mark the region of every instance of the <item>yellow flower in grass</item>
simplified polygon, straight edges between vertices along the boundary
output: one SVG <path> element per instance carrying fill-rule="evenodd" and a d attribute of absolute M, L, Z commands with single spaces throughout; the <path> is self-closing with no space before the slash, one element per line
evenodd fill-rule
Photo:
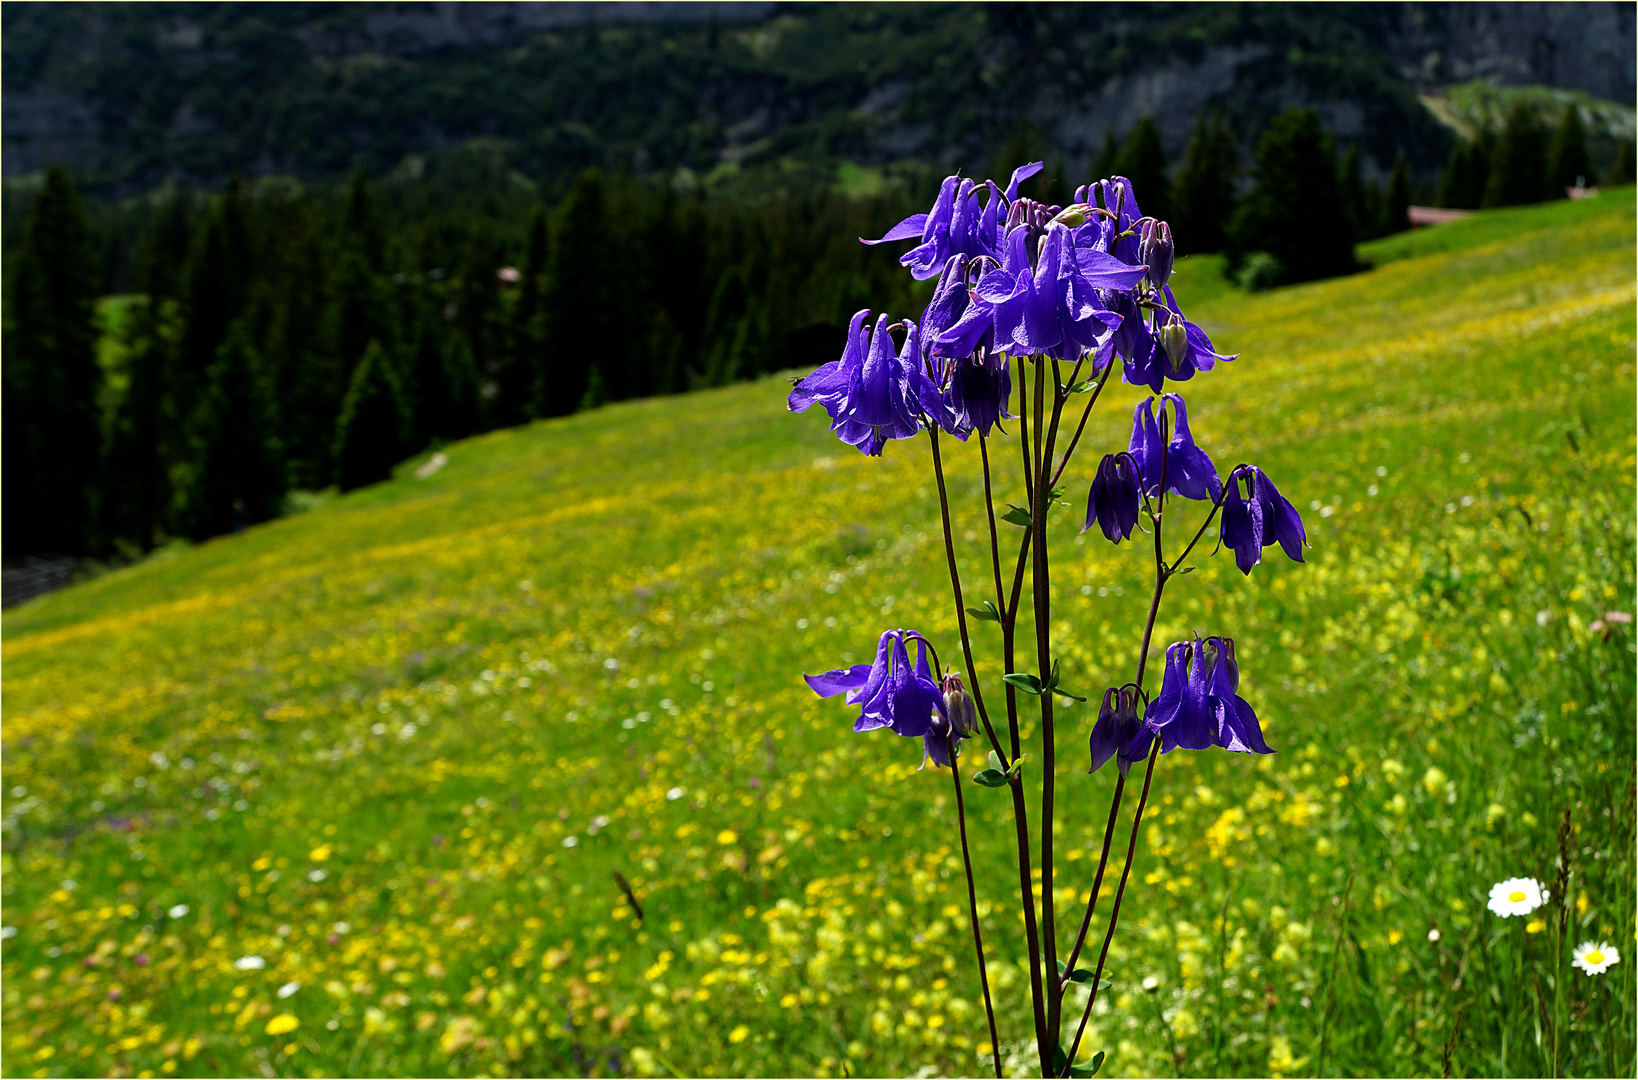
<path fill-rule="evenodd" d="M 293 1015 L 287 1013 L 275 1016 L 268 1022 L 265 1028 L 266 1034 L 274 1036 L 283 1035 L 295 1030 L 299 1027 L 299 1020 Z"/>
<path fill-rule="evenodd" d="M 744 1041 L 749 1036 L 750 1032 L 749 1028 L 745 1025 L 741 1024 L 732 1029 L 729 1035 L 730 1042 L 737 1043 Z"/>
<path fill-rule="evenodd" d="M 1612 965 L 1619 962 L 1620 956 L 1617 949 L 1605 942 L 1596 942 L 1588 941 L 1577 946 L 1573 951 L 1572 965 L 1582 970 L 1589 976 L 1603 973 Z"/>

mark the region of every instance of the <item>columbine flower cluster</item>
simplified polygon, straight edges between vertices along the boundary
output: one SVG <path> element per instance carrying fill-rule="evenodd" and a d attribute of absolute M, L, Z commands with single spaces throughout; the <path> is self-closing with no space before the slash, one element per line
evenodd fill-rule
<path fill-rule="evenodd" d="M 928 212 L 911 215 L 868 244 L 915 241 L 899 260 L 916 280 L 937 280 L 920 320 L 861 310 L 851 320 L 841 357 L 795 382 L 787 406 L 796 413 L 821 405 L 837 438 L 875 457 L 891 442 L 928 433 L 944 518 L 945 546 L 966 671 L 945 671 L 922 633 L 891 629 L 880 636 L 874 661 L 806 678 L 816 693 L 860 707 L 855 731 L 883 728 L 923 741 L 925 760 L 952 766 L 964 740 L 982 734 L 990 744 L 990 766 L 972 777 L 984 787 L 1011 787 L 1022 869 L 1034 843 L 1045 882 L 1037 905 L 1026 884 L 1020 898 L 1032 955 L 1032 1002 L 1043 1071 L 1069 1076 L 1081 1035 L 1065 1054 L 1057 1025 L 1065 986 L 1089 928 L 1102 873 L 1067 964 L 1057 961 L 1052 908 L 1052 823 L 1031 834 L 1022 790 L 1020 700 L 1035 696 L 1041 715 L 1043 806 L 1052 807 L 1055 697 L 1082 698 L 1066 689 L 1052 651 L 1046 516 L 1093 406 L 1117 369 L 1124 383 L 1140 390 L 1127 447 L 1104 455 L 1091 472 L 1083 532 L 1096 526 L 1117 545 L 1143 531 L 1154 535 L 1156 584 L 1134 679 L 1106 690 L 1089 742 L 1092 772 L 1114 758 L 1119 770 L 1110 830 L 1132 765 L 1146 764 L 1136 816 L 1140 823 L 1157 757 L 1176 749 L 1271 753 L 1253 708 L 1240 693 L 1240 671 L 1233 638 L 1217 634 L 1169 645 L 1158 694 L 1145 689 L 1145 669 L 1162 591 L 1216 520 L 1216 539 L 1247 575 L 1274 544 L 1299 563 L 1308 537 L 1296 510 L 1258 466 L 1240 463 L 1223 475 L 1194 438 L 1180 385 L 1236 356 L 1217 352 L 1206 332 L 1183 316 L 1170 285 L 1175 251 L 1170 225 L 1141 213 L 1130 181 L 1117 176 L 1078 188 L 1069 206 L 1048 205 L 1019 195 L 1019 186 L 1042 169 L 1039 161 L 1015 171 L 1006 186 L 949 176 Z M 939 447 L 939 434 L 985 442 L 1017 420 L 1028 506 L 1002 517 L 1025 528 L 1016 562 L 999 558 L 988 450 L 983 456 L 987 524 L 996 597 L 982 609 L 964 607 Z M 988 710 L 973 659 L 967 614 L 1001 623 L 1008 667 L 1016 654 L 1031 656 L 1040 670 L 1006 672 L 1006 744 Z M 1205 519 L 1180 555 L 1165 559 L 1162 525 L 1188 502 L 1205 504 Z M 1080 426 L 1057 455 L 1064 408 L 1079 394 L 1088 395 Z M 1132 861 L 1128 856 L 1104 940 L 1106 953 Z M 971 921 L 988 1005 L 976 902 Z M 1014 649 L 1019 628 L 1036 632 L 1035 648 Z M 1034 620 L 1017 618 L 1019 596 L 1032 596 Z M 1009 599 L 1002 575 L 1015 575 Z M 961 777 L 954 776 L 960 815 Z"/>

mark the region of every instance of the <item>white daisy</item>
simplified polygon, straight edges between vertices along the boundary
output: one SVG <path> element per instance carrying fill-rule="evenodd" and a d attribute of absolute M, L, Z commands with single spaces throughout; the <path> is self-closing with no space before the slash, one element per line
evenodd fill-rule
<path fill-rule="evenodd" d="M 1500 917 L 1529 914 L 1548 901 L 1549 895 L 1534 878 L 1513 878 L 1492 885 L 1487 906 L 1491 912 Z"/>
<path fill-rule="evenodd" d="M 1617 949 L 1607 943 L 1587 941 L 1577 946 L 1573 951 L 1572 966 L 1579 968 L 1589 975 L 1601 974 L 1614 964 L 1619 962 L 1620 956 Z"/>

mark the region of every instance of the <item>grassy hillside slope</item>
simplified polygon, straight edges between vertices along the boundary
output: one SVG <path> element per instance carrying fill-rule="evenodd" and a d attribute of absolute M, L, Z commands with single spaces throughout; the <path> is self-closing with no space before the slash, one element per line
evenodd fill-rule
<path fill-rule="evenodd" d="M 845 707 L 815 699 L 799 675 L 865 659 L 882 628 L 916 626 L 957 656 L 925 442 L 898 443 L 874 461 L 834 442 L 819 417 L 784 412 L 785 384 L 769 380 L 686 397 L 636 402 L 458 443 L 431 477 L 411 473 L 300 515 L 98 579 L 9 612 L 4 621 L 4 1070 L 7 1075 L 885 1074 L 980 1071 L 987 1035 L 973 971 L 947 772 L 917 772 L 920 743 L 852 733 Z M 1502 212 L 1382 242 L 1368 274 L 1250 297 L 1220 288 L 1208 260 L 1181 264 L 1179 298 L 1240 359 L 1188 385 L 1192 425 L 1220 466 L 1256 460 L 1304 512 L 1313 544 L 1306 566 L 1272 560 L 1245 579 L 1220 555 L 1169 594 L 1156 641 L 1230 633 L 1274 757 L 1178 753 L 1162 759 L 1107 1000 L 1087 1039 L 1118 1074 L 1513 1073 L 1631 1073 L 1633 960 L 1591 979 L 1549 959 L 1557 924 L 1539 933 L 1483 909 L 1491 882 L 1570 868 L 1567 936 L 1633 942 L 1633 625 L 1601 617 L 1633 610 L 1634 204 L 1628 189 L 1582 203 Z M 1097 688 L 1129 677 L 1146 600 L 1144 553 L 1076 536 L 1095 455 L 1125 443 L 1135 392 L 1117 385 L 1095 415 L 1054 534 L 1065 685 Z M 969 798 L 1004 1043 L 1024 1037 L 1028 1007 L 1003 799 L 973 787 Z M 1085 894 L 1113 776 L 1084 777 L 1088 708 L 1062 720 L 1060 910 Z M 981 574 L 976 446 L 950 451 L 963 565 Z M 983 628 L 981 674 L 997 680 L 998 633 Z M 1557 1041 L 1535 1037 L 1538 1000 L 1561 1018 Z"/>

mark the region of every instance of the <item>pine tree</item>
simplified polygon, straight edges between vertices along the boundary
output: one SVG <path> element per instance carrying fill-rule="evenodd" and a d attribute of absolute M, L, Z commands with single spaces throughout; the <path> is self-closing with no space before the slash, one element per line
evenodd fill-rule
<path fill-rule="evenodd" d="M 112 417 L 102 471 L 102 535 L 139 552 L 153 549 L 164 533 L 171 500 L 169 461 L 164 453 L 167 412 L 165 374 L 170 368 L 177 327 L 174 302 L 150 296 L 136 302 L 130 315 L 129 346 L 125 359 L 126 388 Z"/>
<path fill-rule="evenodd" d="M 606 351 L 618 349 L 626 337 L 626 328 L 619 325 L 616 260 L 619 253 L 612 244 L 606 184 L 600 172 L 591 169 L 579 175 L 561 207 L 550 245 L 548 288 L 544 303 L 549 336 L 534 393 L 536 416 L 561 416 L 576 410 L 586 395 L 593 359 Z"/>
<path fill-rule="evenodd" d="M 1376 235 L 1383 236 L 1410 230 L 1409 209 L 1411 190 L 1408 162 L 1400 152 L 1395 158 L 1388 184 L 1382 195 Z"/>
<path fill-rule="evenodd" d="M 1339 196 L 1350 222 L 1355 242 L 1360 242 L 1373 237 L 1378 215 L 1371 203 L 1370 194 L 1363 180 L 1361 152 L 1357 143 L 1350 145 L 1343 157 L 1338 176 Z"/>
<path fill-rule="evenodd" d="M 1236 182 L 1238 167 L 1237 145 L 1220 109 L 1214 109 L 1209 116 L 1204 112 L 1198 115 L 1174 192 L 1172 215 L 1173 231 L 1179 254 L 1222 251 L 1237 202 Z"/>
<path fill-rule="evenodd" d="M 1567 105 L 1561 122 L 1554 133 L 1548 157 L 1547 197 L 1560 198 L 1567 189 L 1581 183 L 1592 184 L 1592 172 L 1587 151 L 1585 126 L 1579 109 L 1574 103 Z"/>
<path fill-rule="evenodd" d="M 271 385 L 245 319 L 233 322 L 211 366 L 192 424 L 192 459 L 182 471 L 180 521 L 183 532 L 195 539 L 203 539 L 271 519 L 279 513 L 288 484 L 278 434 L 278 423 Z"/>
<path fill-rule="evenodd" d="M 1490 159 L 1493 152 L 1493 138 L 1485 132 L 1475 142 L 1464 142 L 1453 148 L 1441 181 L 1439 196 L 1440 205 L 1447 208 L 1476 209 L 1481 205 L 1488 180 Z"/>
<path fill-rule="evenodd" d="M 354 372 L 337 420 L 334 456 L 337 484 L 343 492 L 386 479 L 394 464 L 406 457 L 406 444 L 410 419 L 395 366 L 379 341 L 372 340 L 367 346 Z"/>
<path fill-rule="evenodd" d="M 99 286 L 96 261 L 80 201 L 67 171 L 58 167 L 51 168 L 24 224 L 21 243 L 12 257 L 3 354 L 5 550 L 21 554 L 82 554 L 93 548 L 93 511 L 101 445 L 101 420 L 97 402 L 102 376 L 97 360 L 93 309 Z"/>
<path fill-rule="evenodd" d="M 1285 281 L 1298 282 L 1351 272 L 1355 266 L 1352 248 L 1352 229 L 1337 189 L 1337 157 L 1331 136 L 1321 128 L 1318 113 L 1312 109 L 1293 109 L 1274 118 L 1259 142 L 1254 172 L 1255 186 L 1243 203 L 1233 230 L 1230 267 L 1237 271 L 1246 257 L 1259 250 L 1277 260 Z"/>
<path fill-rule="evenodd" d="M 1171 203 L 1171 186 L 1167 176 L 1167 164 L 1161 136 L 1152 116 L 1145 116 L 1131 132 L 1115 163 L 1115 172 L 1132 181 L 1134 195 L 1145 215 L 1164 220 L 1169 218 Z"/>
<path fill-rule="evenodd" d="M 1638 165 L 1635 161 L 1634 144 L 1632 140 L 1623 140 L 1619 146 L 1615 160 L 1605 181 L 1611 186 L 1629 185 L 1633 183 L 1638 171 Z"/>
<path fill-rule="evenodd" d="M 1533 109 L 1526 102 L 1518 101 L 1510 110 L 1500 137 L 1493 152 L 1483 203 L 1487 207 L 1523 205 L 1542 201 L 1547 170 L 1547 153 L 1546 134 Z"/>
<path fill-rule="evenodd" d="M 182 288 L 185 323 L 182 339 L 175 354 L 176 367 L 167 380 L 176 417 L 185 423 L 193 415 L 209 371 L 232 323 L 243 313 L 247 300 L 247 287 L 251 266 L 250 234 L 242 183 L 234 175 L 219 194 L 194 239 L 183 274 Z"/>
<path fill-rule="evenodd" d="M 504 426 L 518 423 L 533 416 L 532 390 L 537 381 L 544 348 L 545 318 L 542 301 L 547 268 L 548 238 L 544 212 L 537 206 L 531 218 L 527 235 L 527 246 L 519 279 L 517 296 L 511 312 L 511 324 L 506 354 L 496 373 L 497 391 L 497 417 Z"/>

